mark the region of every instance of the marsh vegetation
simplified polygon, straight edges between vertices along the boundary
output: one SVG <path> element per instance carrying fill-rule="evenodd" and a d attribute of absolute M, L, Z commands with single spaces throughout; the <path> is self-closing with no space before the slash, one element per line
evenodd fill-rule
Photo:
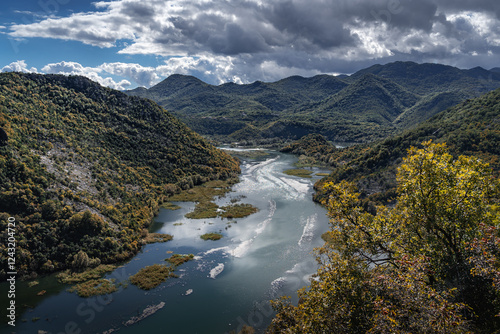
<path fill-rule="evenodd" d="M 215 241 L 220 239 L 224 236 L 222 234 L 218 233 L 207 233 L 200 236 L 200 238 L 204 240 L 210 240 Z"/>
<path fill-rule="evenodd" d="M 131 283 L 135 285 L 139 288 L 145 290 L 149 290 L 154 288 L 158 286 L 169 278 L 177 276 L 173 272 L 174 268 L 170 266 L 158 264 L 156 264 L 140 269 L 139 272 L 129 278 Z"/>
<path fill-rule="evenodd" d="M 284 173 L 288 175 L 301 177 L 308 178 L 312 178 L 312 175 L 310 175 L 314 173 L 310 170 L 304 169 L 289 169 L 284 171 Z"/>

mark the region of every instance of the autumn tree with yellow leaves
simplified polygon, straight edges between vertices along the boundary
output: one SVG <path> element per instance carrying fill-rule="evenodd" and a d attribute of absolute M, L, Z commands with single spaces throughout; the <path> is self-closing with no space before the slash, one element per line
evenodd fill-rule
<path fill-rule="evenodd" d="M 463 156 L 454 159 L 447 151 L 445 144 L 435 144 L 430 141 L 423 143 L 421 149 L 412 147 L 398 170 L 398 191 L 397 204 L 392 208 L 379 206 L 375 215 L 367 212 L 362 207 L 354 184 L 343 181 L 337 184 L 328 183 L 324 186 L 329 195 L 324 203 L 328 209 L 331 227 L 326 237 L 327 243 L 317 250 L 318 270 L 307 289 L 299 290 L 299 303 L 295 307 L 285 298 L 272 302 L 277 313 L 267 333 L 490 333 L 500 330 L 500 266 L 499 257 L 500 251 L 498 197 L 498 182 L 492 175 L 488 165 L 476 158 Z"/>

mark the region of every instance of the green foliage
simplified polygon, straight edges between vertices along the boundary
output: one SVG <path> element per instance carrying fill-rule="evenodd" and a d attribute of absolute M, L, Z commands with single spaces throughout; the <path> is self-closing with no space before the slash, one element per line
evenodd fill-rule
<path fill-rule="evenodd" d="M 415 148 L 409 149 L 409 156 L 405 158 L 398 172 L 398 208 L 406 210 L 405 227 L 412 235 L 403 241 L 406 245 L 405 251 L 414 254 L 423 254 L 435 260 L 459 262 L 463 262 L 467 247 L 474 238 L 478 237 L 479 227 L 478 222 L 489 223 L 485 215 L 496 185 L 491 178 L 488 165 L 473 157 L 460 156 L 455 160 L 446 151 L 445 144 L 433 144 L 425 141 L 423 149 L 419 150 Z"/>
<path fill-rule="evenodd" d="M 180 192 L 169 199 L 172 201 L 182 201 L 197 202 L 193 212 L 190 212 L 185 215 L 186 218 L 195 219 L 214 218 L 218 217 L 227 218 L 243 218 L 258 211 L 258 209 L 248 204 L 236 204 L 220 207 L 215 203 L 213 202 L 216 197 L 224 197 L 230 190 L 231 185 L 236 181 L 234 180 L 230 180 L 220 181 L 212 181 L 196 187 Z"/>
<path fill-rule="evenodd" d="M 85 78 L 48 75 L 13 73 L 1 73 L 0 78 L 0 127 L 5 134 L 0 150 L 0 230 L 6 230 L 8 217 L 14 216 L 16 220 L 18 254 L 16 266 L 19 273 L 27 275 L 55 271 L 71 267 L 75 257 L 81 250 L 91 259 L 98 259 L 103 263 L 122 261 L 136 253 L 141 247 L 142 230 L 147 227 L 163 202 L 181 189 L 189 189 L 204 182 L 234 178 L 239 172 L 238 162 L 227 154 L 217 149 L 153 102 L 121 93 L 101 86 Z M 6 259 L 2 256 L 0 276 L 5 275 Z M 0 251 L 4 252 L 7 244 L 1 244 Z M 83 268 L 84 260 L 76 267 Z"/>
<path fill-rule="evenodd" d="M 280 151 L 297 155 L 299 156 L 299 161 L 296 165 L 301 167 L 312 166 L 330 166 L 334 167 L 335 163 L 332 157 L 337 154 L 339 150 L 335 148 L 332 144 L 328 142 L 324 136 L 314 133 L 305 136 L 298 140 L 283 147 Z"/>
<path fill-rule="evenodd" d="M 431 119 L 410 130 L 403 133 L 372 144 L 357 145 L 326 154 L 323 160 L 329 161 L 336 168 L 332 174 L 330 181 L 338 182 L 342 180 L 355 181 L 363 197 L 370 197 L 369 201 L 386 203 L 394 199 L 396 184 L 396 169 L 406 155 L 408 149 L 412 146 L 418 146 L 423 141 L 432 140 L 437 143 L 447 143 L 453 156 L 463 155 L 476 156 L 489 163 L 496 174 L 500 169 L 500 124 L 499 120 L 500 110 L 500 88 L 480 97 L 466 101 L 437 115 Z M 321 188 L 324 180 L 315 185 L 318 192 L 315 196 L 316 201 L 321 201 L 325 195 Z"/>
<path fill-rule="evenodd" d="M 480 68 L 476 68 L 468 70 L 463 70 L 450 66 L 432 63 L 419 64 L 412 62 L 406 62 L 399 61 L 383 65 L 374 65 L 358 72 L 351 76 L 351 80 L 367 74 L 372 74 L 380 77 L 389 78 L 399 85 L 404 85 L 418 94 L 422 95 L 432 93 L 463 89 L 470 93 L 481 94 L 495 88 L 495 83 L 500 77 L 497 73 Z"/>
<path fill-rule="evenodd" d="M 451 106 L 457 105 L 458 104 L 466 99 L 468 95 L 462 92 L 458 91 L 456 92 L 441 92 L 427 95 L 412 107 L 406 110 L 395 119 L 394 123 L 398 128 L 405 129 L 411 128 L 428 119 Z"/>
<path fill-rule="evenodd" d="M 76 238 L 80 238 L 86 235 L 97 235 L 101 234 L 104 229 L 106 225 L 105 221 L 100 217 L 87 210 L 84 212 L 80 212 L 74 215 L 69 219 L 67 229 L 67 233 L 74 234 Z"/>
<path fill-rule="evenodd" d="M 243 157 L 241 158 L 252 159 L 258 159 L 263 157 L 267 157 L 271 154 L 267 152 L 259 149 L 260 150 L 245 150 L 237 151 L 229 150 L 225 150 L 227 153 L 238 158 Z"/>
<path fill-rule="evenodd" d="M 287 145 L 280 150 L 283 152 L 299 155 L 303 154 L 308 155 L 313 155 L 317 153 L 325 153 L 330 152 L 334 147 L 329 143 L 325 137 L 319 134 L 309 134 L 296 141 Z"/>
<path fill-rule="evenodd" d="M 226 206 L 221 207 L 222 212 L 219 212 L 219 216 L 223 218 L 233 219 L 236 218 L 243 218 L 248 216 L 259 211 L 258 208 L 255 207 L 249 204 L 245 204 L 239 203 L 241 204 L 234 204 Z"/>
<path fill-rule="evenodd" d="M 500 310 L 499 268 L 500 240 L 496 225 L 499 221 L 498 200 L 499 185 L 486 164 L 477 158 L 462 156 L 455 159 L 448 153 L 444 145 L 425 142 L 422 149 L 412 148 L 400 167 L 398 173 L 398 197 L 394 208 L 379 206 L 374 214 L 365 211 L 354 183 L 343 181 L 339 183 L 327 182 L 324 187 L 328 195 L 325 201 L 330 219 L 331 229 L 325 237 L 327 243 L 316 252 L 320 267 L 309 288 L 299 291 L 299 305 L 293 306 L 285 299 L 273 301 L 277 314 L 268 330 L 269 333 L 365 333 L 437 333 L 494 332 L 500 329 L 498 317 Z"/>
<path fill-rule="evenodd" d="M 223 140 L 225 141 L 236 141 L 234 142 L 240 141 L 257 140 L 262 138 L 262 134 L 260 130 L 258 128 L 251 124 L 247 124 L 242 128 L 234 132 L 227 136 L 227 139 Z"/>
<path fill-rule="evenodd" d="M 220 180 L 207 182 L 202 185 L 194 187 L 195 188 L 185 190 L 169 198 L 169 201 L 188 202 L 197 202 L 210 201 L 214 197 L 219 196 L 223 196 L 230 191 L 230 186 L 237 181 L 234 179 L 230 179 L 223 181 Z"/>
<path fill-rule="evenodd" d="M 207 233 L 200 236 L 200 238 L 204 240 L 210 240 L 215 241 L 220 239 L 224 236 L 222 234 L 216 233 Z"/>
<path fill-rule="evenodd" d="M 166 279 L 172 277 L 177 277 L 173 273 L 174 269 L 172 267 L 158 264 L 155 264 L 141 269 L 139 272 L 132 276 L 130 278 L 131 283 L 144 290 L 149 290 L 154 288 L 158 286 L 162 283 L 166 281 Z"/>
<path fill-rule="evenodd" d="M 8 143 L 8 136 L 6 132 L 1 127 L 0 130 L 0 146 L 6 146 Z"/>
<path fill-rule="evenodd" d="M 178 254 L 174 254 L 169 258 L 164 260 L 170 263 L 174 266 L 176 267 L 180 265 L 193 259 L 195 255 L 191 254 L 185 255 Z"/>
<path fill-rule="evenodd" d="M 216 204 L 212 202 L 207 201 L 203 201 L 196 204 L 194 211 L 186 214 L 185 216 L 186 218 L 195 219 L 214 218 L 218 217 L 231 219 L 236 218 L 243 218 L 259 211 L 257 208 L 249 204 L 233 204 L 221 207 Z"/>
<path fill-rule="evenodd" d="M 82 297 L 87 298 L 92 296 L 109 294 L 117 291 L 117 288 L 113 280 L 103 279 L 94 279 L 96 280 L 91 280 L 81 283 L 77 284 L 69 290 L 71 292 L 76 291 L 79 296 Z"/>
<path fill-rule="evenodd" d="M 185 255 L 178 254 L 174 254 L 169 258 L 165 259 L 165 261 L 169 262 L 171 266 L 156 264 L 140 269 L 139 272 L 129 278 L 131 283 L 144 290 L 149 290 L 154 288 L 158 286 L 169 278 L 173 278 L 177 277 L 174 273 L 176 267 L 180 265 L 193 259 L 194 255 L 193 254 Z"/>
<path fill-rule="evenodd" d="M 301 169 L 289 169 L 284 171 L 284 173 L 288 175 L 301 177 L 308 178 L 312 178 L 311 173 L 312 175 L 312 171 L 311 170 Z"/>
<path fill-rule="evenodd" d="M 57 275 L 58 279 L 61 283 L 69 284 L 80 283 L 91 280 L 95 280 L 101 278 L 105 273 L 110 272 L 116 269 L 118 267 L 115 265 L 105 265 L 101 264 L 95 268 L 88 269 L 82 272 L 72 272 L 71 270 L 67 270 L 62 272 Z"/>
<path fill-rule="evenodd" d="M 187 218 L 194 219 L 215 218 L 219 215 L 218 214 L 217 210 L 219 207 L 218 205 L 212 202 L 208 201 L 203 201 L 196 204 L 195 207 L 194 211 L 186 214 L 185 217 Z"/>
<path fill-rule="evenodd" d="M 96 267 L 100 265 L 100 259 L 96 258 L 90 259 L 86 253 L 84 251 L 80 250 L 77 254 L 73 256 L 73 260 L 71 263 L 71 267 L 75 270 L 83 270 L 89 267 Z"/>
<path fill-rule="evenodd" d="M 162 243 L 170 241 L 173 239 L 173 236 L 168 234 L 156 233 L 147 233 L 147 234 L 143 240 L 143 242 L 147 244 L 156 243 Z"/>

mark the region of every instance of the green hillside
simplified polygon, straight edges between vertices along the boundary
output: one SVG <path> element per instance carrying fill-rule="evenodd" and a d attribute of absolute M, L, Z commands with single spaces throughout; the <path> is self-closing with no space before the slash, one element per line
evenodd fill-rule
<path fill-rule="evenodd" d="M 500 86 L 500 74 L 480 68 L 465 70 L 438 64 L 418 64 L 410 62 L 397 62 L 384 65 L 376 65 L 348 76 L 319 75 L 309 78 L 294 76 L 275 82 L 267 83 L 258 81 L 251 84 L 242 85 L 228 83 L 217 86 L 207 84 L 193 77 L 180 75 L 173 75 L 149 89 L 139 88 L 126 93 L 152 99 L 171 112 L 200 134 L 212 136 L 221 141 L 243 141 L 251 138 L 265 140 L 272 138 L 297 139 L 309 133 L 319 133 L 336 142 L 367 142 L 384 138 L 414 126 L 444 110 L 468 98 L 476 97 Z"/>
<path fill-rule="evenodd" d="M 418 148 L 412 147 L 398 166 L 396 200 L 389 206 L 373 206 L 368 204 L 352 181 L 327 182 L 322 189 L 326 194 L 321 202 L 328 211 L 330 230 L 321 235 L 326 244 L 314 250 L 318 267 L 308 285 L 297 292 L 298 304 L 292 303 L 287 296 L 270 302 L 276 313 L 265 333 L 271 334 L 290 333 L 495 333 L 499 332 L 500 293 L 498 256 L 500 252 L 498 195 L 500 184 L 486 162 L 473 156 L 461 155 L 453 158 L 445 144 L 427 141 Z M 472 123 L 471 131 L 479 130 L 481 122 L 498 116 L 498 93 L 457 109 L 434 122 L 447 130 L 456 122 L 467 120 Z M 498 147 L 498 131 L 485 134 L 492 139 L 474 141 L 465 150 L 494 152 L 490 146 L 494 144 Z M 441 139 L 454 135 L 449 130 Z M 391 142 L 397 147 L 401 143 Z"/>
<path fill-rule="evenodd" d="M 322 136 L 311 134 L 284 147 L 282 151 L 300 155 L 299 161 L 322 162 L 334 167 L 332 174 L 316 183 L 315 200 L 327 207 L 331 230 L 321 235 L 326 243 L 315 251 L 318 269 L 308 287 L 298 291 L 298 306 L 285 297 L 271 301 L 276 314 L 265 333 L 366 333 L 497 333 L 500 327 L 498 319 L 500 292 L 498 258 L 500 241 L 498 228 L 499 218 L 498 176 L 500 171 L 500 88 L 480 97 L 462 102 L 438 114 L 414 128 L 381 141 L 337 149 Z"/>
<path fill-rule="evenodd" d="M 465 101 L 440 113 L 413 129 L 372 144 L 357 145 L 352 147 L 340 150 L 335 150 L 320 158 L 337 168 L 329 179 L 338 182 L 342 180 L 356 181 L 364 196 L 372 196 L 372 198 L 388 200 L 394 193 L 396 168 L 411 146 L 418 147 L 423 141 L 432 140 L 438 143 L 446 143 L 454 155 L 464 154 L 480 157 L 483 161 L 488 162 L 495 172 L 500 171 L 500 88 L 480 97 Z M 317 200 L 323 199 L 324 194 L 320 192 L 317 196 Z M 318 190 L 327 179 L 317 185 Z M 322 150 L 327 152 L 326 147 Z"/>
<path fill-rule="evenodd" d="M 413 106 L 407 109 L 394 120 L 393 123 L 396 127 L 404 129 L 406 128 L 410 128 L 417 125 L 424 120 L 428 119 L 447 108 L 451 105 L 455 105 L 465 100 L 468 96 L 464 93 L 459 91 L 453 92 L 441 92 L 428 94 L 428 95 Z"/>
<path fill-rule="evenodd" d="M 287 110 L 304 102 L 319 101 L 328 97 L 344 88 L 347 84 L 333 76 L 321 75 L 311 78 L 304 78 L 297 76 L 284 79 L 274 83 L 266 83 L 258 81 L 252 84 L 240 85 L 232 83 L 228 83 L 218 86 L 209 85 L 194 77 L 181 75 L 173 75 L 149 89 L 139 88 L 126 93 L 130 95 L 145 97 L 155 101 L 178 117 L 195 131 L 201 134 L 212 136 L 222 141 L 233 140 L 237 141 L 260 138 L 286 137 L 311 132 L 303 129 L 308 125 L 298 124 L 299 130 L 295 129 L 293 119 L 285 119 L 288 114 Z M 283 127 L 288 128 L 284 132 Z"/>
<path fill-rule="evenodd" d="M 22 274 L 53 271 L 71 266 L 74 254 L 83 251 L 97 262 L 113 262 L 128 258 L 140 249 L 143 237 L 147 234 L 146 228 L 166 197 L 178 191 L 209 180 L 231 178 L 239 173 L 238 163 L 227 154 L 215 148 L 155 103 L 103 87 L 83 77 L 10 73 L 2 73 L 0 77 L 0 227 L 5 232 L 8 217 L 15 217 L 17 242 L 17 270 Z M 0 245 L 0 251 L 5 252 L 6 243 Z M 2 271 L 6 260 L 2 257 Z"/>

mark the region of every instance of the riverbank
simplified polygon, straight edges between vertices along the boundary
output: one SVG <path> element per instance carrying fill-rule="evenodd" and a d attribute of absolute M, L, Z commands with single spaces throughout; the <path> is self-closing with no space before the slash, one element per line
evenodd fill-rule
<path fill-rule="evenodd" d="M 242 159 L 241 181 L 232 185 L 231 190 L 223 196 L 214 198 L 214 203 L 220 207 L 242 203 L 257 207 L 259 211 L 247 217 L 235 219 L 223 218 L 192 219 L 186 218 L 186 214 L 194 210 L 195 202 L 173 202 L 181 208 L 175 210 L 161 209 L 150 228 L 150 232 L 172 235 L 173 239 L 165 243 L 146 244 L 135 257 L 104 276 L 106 280 L 115 280 L 119 290 L 108 295 L 83 298 L 62 288 L 57 291 L 46 290 L 42 281 L 38 286 L 48 292 L 45 296 L 32 299 L 33 308 L 20 317 L 28 321 L 19 324 L 17 330 L 21 332 L 62 332 L 66 323 L 73 322 L 84 332 L 101 333 L 110 329 L 119 330 L 121 334 L 153 333 L 167 324 L 169 329 L 176 333 L 222 333 L 237 330 L 245 324 L 255 327 L 260 332 L 270 321 L 273 313 L 267 301 L 280 295 L 295 295 L 296 290 L 308 284 L 309 275 L 315 271 L 315 262 L 311 252 L 316 247 L 322 245 L 321 234 L 329 228 L 325 210 L 311 201 L 313 191 L 312 186 L 318 176 L 308 179 L 287 175 L 282 171 L 292 168 L 297 157 L 270 151 L 268 156 L 255 159 Z M 182 264 L 174 273 L 179 277 L 169 279 L 149 290 L 142 290 L 132 284 L 125 285 L 129 277 L 139 272 L 143 268 L 157 264 L 165 264 L 169 254 L 194 254 L 193 259 Z M 164 306 L 153 314 L 129 326 L 123 324 L 140 314 L 151 305 L 158 305 L 163 302 Z M 201 235 L 218 232 L 223 237 L 218 240 L 202 240 Z M 314 175 L 322 170 L 314 168 Z M 35 323 L 30 318 L 40 318 Z M 262 319 L 258 324 L 252 319 Z"/>

